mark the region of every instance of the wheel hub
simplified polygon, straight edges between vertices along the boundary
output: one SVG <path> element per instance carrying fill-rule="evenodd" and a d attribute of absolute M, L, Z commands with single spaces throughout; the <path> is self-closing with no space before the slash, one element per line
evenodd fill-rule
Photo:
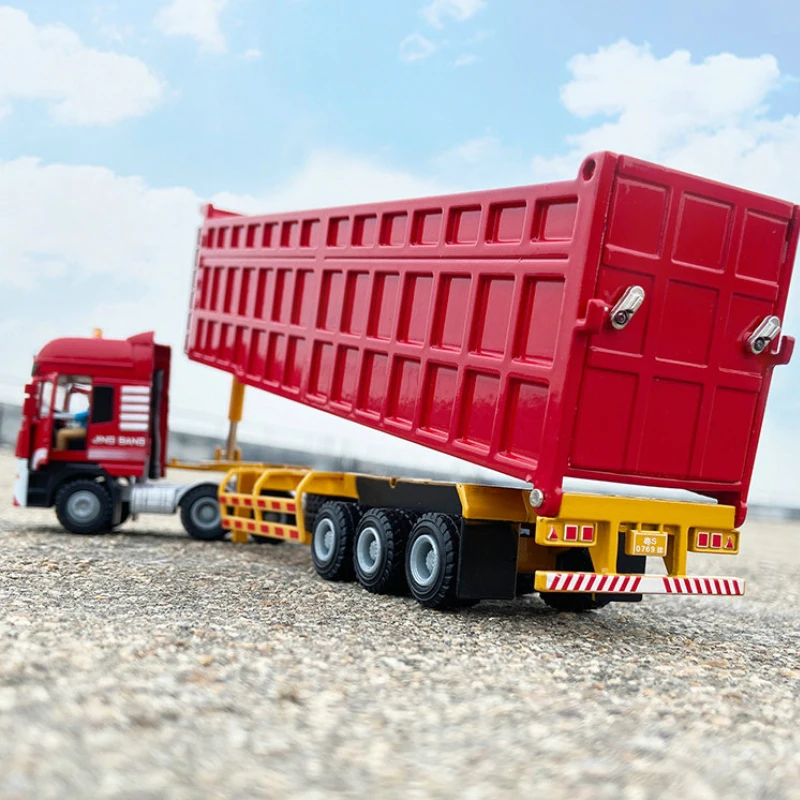
<path fill-rule="evenodd" d="M 362 530 L 359 535 L 356 547 L 356 557 L 359 568 L 365 575 L 373 575 L 379 568 L 383 550 L 383 544 L 377 529 L 371 526 Z"/>
<path fill-rule="evenodd" d="M 426 533 L 415 539 L 412 546 L 409 561 L 412 577 L 419 586 L 426 588 L 434 584 L 438 577 L 441 567 L 441 561 L 439 547 L 435 539 Z"/>
<path fill-rule="evenodd" d="M 317 525 L 314 532 L 313 544 L 314 550 L 318 558 L 322 561 L 327 561 L 331 556 L 333 552 L 335 544 L 335 530 L 332 521 L 328 519 L 322 519 Z"/>
<path fill-rule="evenodd" d="M 191 513 L 191 517 L 194 523 L 200 528 L 209 529 L 215 527 L 219 524 L 220 516 L 220 511 L 217 503 L 213 500 L 209 498 L 197 502 L 192 506 Z"/>
<path fill-rule="evenodd" d="M 92 520 L 100 513 L 101 509 L 100 501 L 95 494 L 87 490 L 81 490 L 74 493 L 69 499 L 67 503 L 67 512 L 72 518 L 81 523 L 85 523 Z"/>

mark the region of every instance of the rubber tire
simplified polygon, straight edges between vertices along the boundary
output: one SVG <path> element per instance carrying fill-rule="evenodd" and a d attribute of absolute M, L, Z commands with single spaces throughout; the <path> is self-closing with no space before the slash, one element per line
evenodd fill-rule
<path fill-rule="evenodd" d="M 414 518 L 402 510 L 372 509 L 364 514 L 360 521 L 355 535 L 353 547 L 353 562 L 355 574 L 358 581 L 366 590 L 377 594 L 402 594 L 408 590 L 405 575 L 405 552 L 409 534 L 414 522 Z M 380 561 L 375 571 L 371 574 L 364 572 L 359 563 L 358 556 L 359 539 L 369 527 L 373 529 L 381 543 L 381 552 Z"/>
<path fill-rule="evenodd" d="M 115 527 L 118 527 L 125 523 L 130 517 L 130 502 L 123 501 L 121 504 L 121 515 L 119 521 Z"/>
<path fill-rule="evenodd" d="M 419 603 L 428 608 L 442 609 L 472 606 L 478 601 L 460 600 L 456 597 L 459 537 L 459 526 L 456 517 L 439 513 L 429 513 L 420 517 L 414 526 L 409 537 L 406 550 L 405 565 L 406 578 L 410 592 Z M 411 556 L 416 539 L 424 535 L 431 536 L 439 550 L 441 561 L 439 572 L 432 584 L 428 586 L 421 585 L 415 580 L 411 564 Z"/>
<path fill-rule="evenodd" d="M 227 531 L 221 526 L 221 518 L 214 527 L 202 527 L 195 524 L 191 512 L 193 505 L 199 501 L 203 501 L 212 498 L 218 503 L 217 487 L 211 483 L 195 487 L 184 495 L 180 503 L 180 519 L 185 530 L 192 538 L 203 541 L 213 541 L 223 539 Z"/>
<path fill-rule="evenodd" d="M 578 593 L 540 592 L 540 597 L 549 607 L 561 612 L 578 613 L 600 609 L 606 606 L 611 602 L 606 596 L 590 593 Z M 593 572 L 594 568 L 589 551 L 585 548 L 574 548 L 561 553 L 556 557 L 556 569 L 565 571 L 578 572 Z"/>
<path fill-rule="evenodd" d="M 311 553 L 315 569 L 322 578 L 329 581 L 351 581 L 355 579 L 355 572 L 353 564 L 353 542 L 360 515 L 357 504 L 338 501 L 328 501 L 321 506 L 316 516 L 312 530 Z M 327 522 L 333 534 L 333 542 L 330 549 L 330 554 L 326 556 L 318 550 L 318 530 L 322 524 Z"/>
<path fill-rule="evenodd" d="M 317 515 L 324 504 L 331 501 L 330 497 L 324 495 L 308 494 L 304 494 L 304 507 L 302 511 L 298 510 L 298 514 L 303 513 L 303 517 L 306 531 L 313 531 L 315 521 Z"/>
<path fill-rule="evenodd" d="M 535 592 L 534 585 L 534 574 L 522 573 L 517 575 L 515 594 L 517 597 L 529 594 L 533 594 Z"/>
<path fill-rule="evenodd" d="M 103 533 L 110 531 L 112 527 L 114 505 L 111 496 L 105 485 L 94 480 L 88 479 L 78 479 L 65 484 L 58 489 L 55 499 L 56 515 L 61 525 L 68 531 L 76 534 L 91 535 Z M 92 519 L 82 522 L 73 518 L 69 512 L 68 505 L 70 497 L 79 491 L 87 491 L 94 495 L 99 501 L 99 511 Z"/>

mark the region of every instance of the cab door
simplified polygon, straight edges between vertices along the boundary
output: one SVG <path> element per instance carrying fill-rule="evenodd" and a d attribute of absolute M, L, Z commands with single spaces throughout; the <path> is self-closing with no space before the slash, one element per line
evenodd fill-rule
<path fill-rule="evenodd" d="M 54 430 L 54 418 L 58 377 L 56 373 L 49 373 L 39 382 L 36 400 L 37 404 L 37 413 L 32 437 L 33 447 L 31 462 L 31 470 L 35 471 L 49 462 L 53 446 Z"/>

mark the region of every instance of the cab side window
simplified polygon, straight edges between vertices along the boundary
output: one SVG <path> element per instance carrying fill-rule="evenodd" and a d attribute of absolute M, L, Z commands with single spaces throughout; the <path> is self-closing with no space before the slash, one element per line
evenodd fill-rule
<path fill-rule="evenodd" d="M 55 408 L 56 412 L 73 415 L 89 411 L 92 386 L 91 378 L 85 376 L 69 375 L 63 375 L 58 378 L 56 390 Z"/>
<path fill-rule="evenodd" d="M 40 385 L 39 408 L 39 415 L 42 420 L 46 418 L 50 415 L 53 390 L 53 385 L 52 381 L 46 381 Z"/>

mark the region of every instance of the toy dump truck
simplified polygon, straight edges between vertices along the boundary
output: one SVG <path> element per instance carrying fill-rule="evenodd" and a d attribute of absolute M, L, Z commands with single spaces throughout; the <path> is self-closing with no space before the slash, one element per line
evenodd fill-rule
<path fill-rule="evenodd" d="M 138 378 L 112 370 L 116 342 L 97 361 L 37 359 L 18 446 L 18 503 L 56 506 L 66 527 L 79 528 L 72 517 L 104 508 L 100 529 L 114 526 L 131 509 L 173 510 L 201 496 L 203 514 L 183 513 L 199 538 L 217 538 L 229 529 L 235 540 L 292 541 L 309 545 L 317 572 L 327 580 L 355 579 L 372 592 L 407 592 L 429 608 L 453 607 L 534 590 L 556 609 L 582 610 L 653 593 L 740 595 L 745 585 L 738 577 L 687 576 L 687 553 L 736 554 L 773 366 L 788 363 L 795 341 L 780 333 L 799 232 L 800 210 L 792 204 L 608 152 L 587 157 L 574 180 L 543 185 L 295 213 L 245 216 L 207 206 L 199 239 L 186 344 L 188 358 L 233 375 L 232 420 L 240 418 L 243 387 L 254 387 L 505 474 L 508 485 L 453 483 L 242 464 L 233 465 L 219 488 L 219 508 L 213 513 L 209 489 L 169 489 L 159 502 L 157 478 L 163 473 L 169 353 L 156 347 Z M 83 444 L 58 452 L 54 394 L 65 378 L 91 377 L 91 409 Z M 663 570 L 647 574 L 648 560 L 663 560 Z M 581 491 L 565 491 L 565 481 L 581 480 Z"/>

